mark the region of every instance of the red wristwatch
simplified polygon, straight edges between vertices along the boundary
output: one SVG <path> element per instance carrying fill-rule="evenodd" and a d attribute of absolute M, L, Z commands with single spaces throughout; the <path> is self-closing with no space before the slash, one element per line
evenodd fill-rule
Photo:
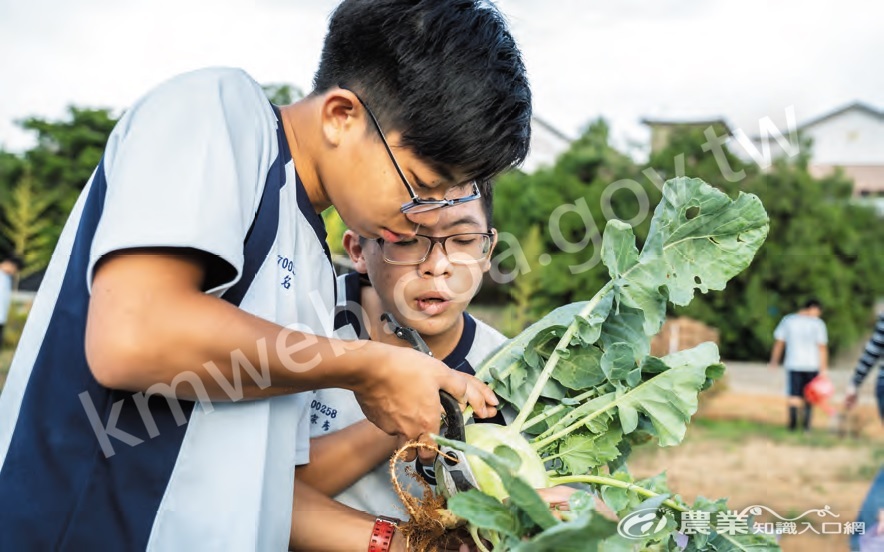
<path fill-rule="evenodd" d="M 399 523 L 397 519 L 385 516 L 378 516 L 374 524 L 371 537 L 368 548 L 368 552 L 389 552 L 392 540 Z"/>

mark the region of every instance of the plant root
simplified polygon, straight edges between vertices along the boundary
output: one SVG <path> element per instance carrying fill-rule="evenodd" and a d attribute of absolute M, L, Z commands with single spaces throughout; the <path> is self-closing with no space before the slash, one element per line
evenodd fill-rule
<path fill-rule="evenodd" d="M 419 482 L 422 488 L 422 498 L 416 497 L 404 489 L 398 479 L 396 469 L 397 463 L 403 461 L 406 454 L 413 449 L 429 449 L 441 454 L 437 446 L 416 442 L 410 442 L 397 451 L 390 460 L 390 475 L 396 493 L 410 516 L 409 520 L 400 525 L 399 530 L 405 537 L 408 551 L 437 552 L 442 544 L 456 537 L 454 531 L 466 523 L 445 508 L 445 497 L 436 494 L 431 486 L 409 465 L 405 470 L 407 475 Z"/>

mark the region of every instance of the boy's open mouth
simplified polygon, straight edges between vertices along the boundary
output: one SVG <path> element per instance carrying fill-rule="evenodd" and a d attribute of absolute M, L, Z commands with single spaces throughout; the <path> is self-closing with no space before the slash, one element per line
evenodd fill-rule
<path fill-rule="evenodd" d="M 435 315 L 443 312 L 450 306 L 450 299 L 440 292 L 430 292 L 418 296 L 415 301 L 418 310 L 427 315 Z"/>

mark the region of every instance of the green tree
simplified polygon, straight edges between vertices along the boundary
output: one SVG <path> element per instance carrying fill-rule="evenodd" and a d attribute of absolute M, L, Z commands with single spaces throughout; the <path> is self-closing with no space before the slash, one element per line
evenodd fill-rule
<path fill-rule="evenodd" d="M 296 86 L 289 84 L 282 84 L 276 83 L 272 84 L 262 85 L 263 90 L 272 103 L 279 106 L 288 105 L 304 97 L 302 90 Z"/>
<path fill-rule="evenodd" d="M 108 109 L 94 109 L 69 106 L 67 118 L 60 120 L 52 120 L 36 117 L 29 118 L 20 123 L 23 129 L 36 133 L 37 143 L 21 157 L 22 162 L 30 168 L 34 196 L 48 195 L 53 200 L 44 215 L 49 222 L 45 231 L 48 240 L 54 245 L 61 233 L 64 224 L 80 192 L 86 184 L 102 157 L 107 140 L 117 120 Z M 20 167 L 9 175 L 15 179 L 2 184 L 11 188 L 19 180 L 24 169 Z M 0 178 L 6 179 L 0 170 Z"/>
<path fill-rule="evenodd" d="M 24 260 L 24 266 L 20 276 L 25 277 L 46 267 L 51 256 L 54 244 L 50 230 L 51 223 L 44 215 L 53 206 L 53 196 L 49 193 L 38 194 L 35 189 L 34 180 L 28 169 L 12 191 L 9 200 L 1 205 L 5 221 L 2 227 L 3 234 L 11 244 L 13 252 Z"/>
<path fill-rule="evenodd" d="M 543 253 L 543 244 L 539 225 L 534 225 L 529 230 L 521 244 L 525 258 L 529 263 L 528 270 L 526 270 L 515 279 L 509 291 L 513 302 L 508 308 L 505 314 L 501 331 L 506 335 L 512 337 L 523 331 L 528 325 L 534 321 L 534 315 L 537 308 L 537 294 L 540 289 L 543 268 L 538 260 Z"/>
<path fill-rule="evenodd" d="M 327 232 L 327 243 L 331 252 L 337 255 L 345 255 L 347 254 L 343 247 L 342 240 L 343 234 L 348 228 L 336 210 L 333 206 L 322 212 L 322 216 Z"/>
<path fill-rule="evenodd" d="M 610 144 L 608 125 L 599 119 L 590 125 L 552 167 L 542 169 L 530 175 L 515 171 L 502 176 L 495 185 L 495 225 L 499 231 L 516 236 L 518 245 L 511 245 L 508 240 L 501 240 L 498 255 L 503 272 L 518 269 L 512 246 L 524 250 L 530 228 L 537 225 L 541 230 L 542 251 L 549 255 L 549 264 L 536 276 L 539 280 L 531 311 L 533 319 L 562 304 L 591 298 L 607 280 L 607 272 L 599 260 L 601 236 L 608 218 L 627 220 L 637 219 L 636 234 L 641 245 L 646 237 L 651 215 L 642 216 L 642 205 L 654 206 L 659 200 L 660 192 L 629 157 L 619 152 Z M 533 265 L 537 259 L 528 258 L 529 265 Z"/>

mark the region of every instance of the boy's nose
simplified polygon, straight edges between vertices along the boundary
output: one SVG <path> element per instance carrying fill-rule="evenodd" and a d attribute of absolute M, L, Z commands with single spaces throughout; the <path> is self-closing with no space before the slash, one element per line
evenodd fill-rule
<path fill-rule="evenodd" d="M 411 221 L 423 227 L 432 226 L 438 223 L 441 213 L 440 214 L 441 209 L 433 209 L 433 210 L 417 213 L 406 213 L 406 218 Z"/>
<path fill-rule="evenodd" d="M 421 273 L 430 276 L 440 276 L 450 274 L 451 268 L 451 264 L 441 243 L 433 243 L 426 259 L 421 265 Z"/>

